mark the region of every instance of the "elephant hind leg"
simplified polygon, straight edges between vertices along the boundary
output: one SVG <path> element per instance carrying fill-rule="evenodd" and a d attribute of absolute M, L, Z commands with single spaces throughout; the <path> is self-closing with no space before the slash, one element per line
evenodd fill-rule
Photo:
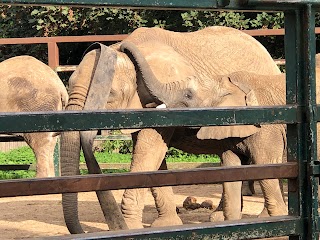
<path fill-rule="evenodd" d="M 43 177 L 53 177 L 55 176 L 53 156 L 54 154 L 54 150 L 56 143 L 57 137 L 52 135 L 54 134 L 50 132 L 45 132 L 41 133 L 29 133 L 24 135 L 24 137 L 26 141 L 33 151 L 35 155 L 37 164 L 36 165 L 36 177 L 40 178 Z"/>
<path fill-rule="evenodd" d="M 162 163 L 168 148 L 167 147 L 173 133 L 173 129 L 143 129 L 137 134 L 133 135 L 134 150 L 133 151 L 133 159 L 131 165 L 131 172 L 148 171 L 155 171 L 159 169 Z M 147 189 L 143 188 L 139 189 L 129 189 L 125 190 L 122 200 L 121 209 L 129 229 L 138 228 L 142 228 L 142 215 L 144 204 L 144 197 Z M 166 187 L 162 188 L 153 188 L 152 191 L 156 204 L 159 215 L 159 217 L 152 226 L 176 225 L 178 223 L 167 220 L 175 220 L 179 218 L 176 213 L 176 207 L 171 187 Z M 171 217 L 175 215 L 175 219 Z M 178 224 L 181 223 L 180 218 Z"/>

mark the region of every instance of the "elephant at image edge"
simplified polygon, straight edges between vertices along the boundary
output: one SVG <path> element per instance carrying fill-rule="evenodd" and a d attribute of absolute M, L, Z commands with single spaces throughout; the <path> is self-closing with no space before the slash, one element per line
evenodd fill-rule
<path fill-rule="evenodd" d="M 219 74 L 226 74 L 240 70 L 253 71 L 257 73 L 273 75 L 280 74 L 280 71 L 267 51 L 260 43 L 250 36 L 236 29 L 226 27 L 217 26 L 190 33 L 183 33 L 173 32 L 157 28 L 138 28 L 125 40 L 139 46 L 151 69 L 160 81 L 168 84 L 169 88 L 175 86 L 177 81 L 184 79 L 212 79 Z M 100 56 L 103 50 L 93 50 L 86 54 L 79 66 L 69 80 L 69 102 L 66 110 L 83 110 L 88 102 L 96 100 L 86 101 L 86 95 L 91 96 L 90 92 L 102 90 L 89 88 L 91 79 L 95 77 L 95 71 L 98 70 L 99 59 L 113 59 L 114 63 L 106 71 L 110 72 L 106 78 L 112 78 L 111 89 L 106 86 L 105 95 L 107 99 L 97 101 L 100 109 L 136 109 L 156 106 L 162 103 L 156 93 L 150 92 L 144 81 L 145 77 L 139 69 L 144 68 L 119 50 L 120 43 L 107 48 L 107 54 Z M 134 144 L 133 159 L 131 165 L 131 172 L 159 170 L 171 140 L 175 135 L 176 129 L 160 128 L 158 129 L 143 129 L 132 134 Z M 63 175 L 74 175 L 79 173 L 79 159 L 80 143 L 79 132 L 64 132 L 61 138 L 61 171 Z M 159 216 L 152 226 L 157 226 L 181 224 L 181 219 L 177 215 L 171 186 L 170 187 L 152 188 L 152 193 L 155 199 Z M 142 228 L 142 214 L 146 189 L 130 189 L 125 191 L 122 202 L 122 213 L 129 228 Z M 70 233 L 78 233 L 83 232 L 78 217 L 77 194 L 63 194 L 63 207 L 65 220 Z M 112 213 L 113 220 L 120 224 L 113 224 L 112 220 L 108 219 L 109 228 L 113 230 L 126 227 L 118 213 Z M 111 208 L 110 200 L 111 194 L 103 191 L 103 194 L 109 194 L 108 197 L 98 197 L 103 209 L 105 205 L 113 211 L 117 211 L 116 204 Z M 249 132 L 256 131 L 254 126 L 248 126 Z M 107 203 L 103 203 L 103 198 L 108 199 Z M 111 214 L 104 212 L 106 218 Z M 91 164 L 91 160 L 86 160 L 87 164 Z"/>
<path fill-rule="evenodd" d="M 121 46 L 122 50 L 132 55 L 132 58 L 140 72 L 144 83 L 149 92 L 160 102 L 171 108 L 190 107 L 211 107 L 216 106 L 220 107 L 245 106 L 272 105 L 280 105 L 285 104 L 283 87 L 275 83 L 273 87 L 268 84 L 268 91 L 260 92 L 267 85 L 263 85 L 263 81 L 258 82 L 256 78 L 249 78 L 247 83 L 242 82 L 243 75 L 237 82 L 237 78 L 222 77 L 209 75 L 200 78 L 188 76 L 175 82 L 163 83 L 153 71 L 145 60 L 143 52 L 134 44 L 130 42 L 124 42 Z M 284 160 L 286 145 L 286 134 L 284 125 L 275 124 L 277 125 L 265 125 L 207 126 L 196 129 L 180 128 L 176 129 L 170 139 L 169 145 L 190 153 L 207 153 L 217 154 L 222 160 L 223 166 L 234 166 L 241 165 L 242 160 L 246 158 L 248 163 L 252 162 L 255 164 L 267 164 L 280 163 Z M 278 179 L 260 180 L 260 183 L 265 199 L 265 206 L 270 216 L 283 215 L 287 214 L 287 209 L 281 191 Z M 223 183 L 223 205 L 224 217 L 227 221 L 241 218 L 241 182 Z M 158 201 L 167 197 L 159 191 L 158 196 Z M 210 219 L 215 221 L 215 214 L 213 214 Z M 278 79 L 280 74 L 272 77 Z M 162 206 L 164 212 L 166 207 Z"/>
<path fill-rule="evenodd" d="M 273 75 L 263 75 L 250 72 L 235 72 L 227 75 L 217 76 L 213 79 L 208 80 L 187 78 L 179 81 L 174 84 L 170 83 L 162 83 L 152 71 L 145 60 L 143 55 L 135 45 L 129 42 L 126 42 L 121 45 L 121 50 L 130 52 L 137 63 L 141 72 L 144 82 L 148 89 L 154 96 L 158 96 L 158 100 L 164 103 L 165 107 L 177 108 L 178 107 L 206 107 L 215 106 L 219 107 L 234 106 L 261 106 L 286 105 L 285 95 L 286 83 L 286 78 L 285 74 Z M 251 129 L 252 133 L 247 136 L 242 136 L 239 129 L 243 126 L 228 126 L 224 127 L 220 126 L 210 126 L 189 130 L 186 128 L 180 129 L 174 133 L 170 143 L 172 146 L 187 152 L 198 153 L 203 153 L 203 148 L 211 148 L 213 153 L 217 153 L 222 160 L 223 164 L 229 166 L 241 165 L 241 162 L 245 156 L 248 163 L 261 164 L 269 164 L 280 163 L 286 160 L 286 132 L 285 125 L 279 124 L 273 124 L 271 125 L 259 125 L 249 126 L 257 129 Z M 259 180 L 263 192 L 267 209 L 269 214 L 283 215 L 288 213 L 282 197 L 278 180 Z M 223 183 L 223 199 L 224 209 L 230 207 L 236 208 L 239 215 L 240 211 L 241 182 Z M 316 103 L 320 104 L 320 78 L 318 73 L 320 72 L 320 54 L 316 54 Z M 240 135 L 236 138 L 226 138 L 225 135 L 230 133 L 230 131 Z M 224 212 L 225 219 L 236 219 L 237 215 L 235 217 L 228 215 Z M 320 131 L 319 124 L 317 124 L 317 133 L 319 137 Z M 317 141 L 317 151 L 320 152 L 320 143 Z M 212 214 L 211 219 L 216 217 Z M 279 207 L 276 203 L 281 204 Z"/>
<path fill-rule="evenodd" d="M 0 63 L 1 100 L 0 112 L 19 112 L 42 111 L 55 111 L 64 109 L 68 101 L 68 96 L 66 88 L 56 73 L 49 67 L 35 58 L 30 56 L 18 56 L 6 60 Z M 36 177 L 55 177 L 53 157 L 58 134 L 54 132 L 39 132 L 37 133 L 21 133 L 27 143 L 32 149 L 36 158 Z"/>

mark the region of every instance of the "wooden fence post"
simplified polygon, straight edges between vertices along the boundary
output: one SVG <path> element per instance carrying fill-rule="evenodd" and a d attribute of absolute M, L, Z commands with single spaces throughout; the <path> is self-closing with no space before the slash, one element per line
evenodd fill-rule
<path fill-rule="evenodd" d="M 48 42 L 48 64 L 54 71 L 59 65 L 59 50 L 58 46 L 56 42 Z"/>

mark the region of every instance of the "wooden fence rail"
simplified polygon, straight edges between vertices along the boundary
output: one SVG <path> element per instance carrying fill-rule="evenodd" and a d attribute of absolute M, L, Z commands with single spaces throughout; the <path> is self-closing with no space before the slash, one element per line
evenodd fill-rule
<path fill-rule="evenodd" d="M 76 36 L 70 36 L 48 37 L 40 37 L 18 38 L 6 38 L 0 39 L 0 44 L 6 45 L 25 44 L 47 44 L 48 50 L 48 65 L 57 72 L 74 71 L 76 66 L 60 65 L 59 56 L 59 50 L 58 43 L 83 42 L 115 42 L 124 40 L 128 35 L 126 34 L 118 34 L 116 35 L 98 35 Z M 244 30 L 242 31 L 254 37 L 261 36 L 279 36 L 284 35 L 284 29 L 258 29 L 254 30 Z M 284 65 L 286 60 L 282 59 L 275 59 L 275 62 L 279 65 Z M 315 28 L 315 33 L 318 34 L 320 33 L 320 27 Z"/>

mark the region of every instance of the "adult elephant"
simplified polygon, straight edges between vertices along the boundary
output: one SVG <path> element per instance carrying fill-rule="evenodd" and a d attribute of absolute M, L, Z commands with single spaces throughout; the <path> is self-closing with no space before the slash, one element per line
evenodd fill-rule
<path fill-rule="evenodd" d="M 0 107 L 0 112 L 18 112 L 41 111 L 55 111 L 64 109 L 68 101 L 68 96 L 66 88 L 56 73 L 50 67 L 33 57 L 29 56 L 19 56 L 5 60 L 0 63 L 1 104 Z M 25 133 L 21 134 L 34 153 L 37 161 L 36 168 L 36 177 L 55 177 L 53 157 L 58 134 L 54 132 L 40 132 L 38 133 Z"/>
<path fill-rule="evenodd" d="M 100 46 L 100 49 L 89 51 L 71 77 L 69 83 L 69 91 L 70 99 L 66 110 L 99 109 L 124 109 L 154 107 L 162 103 L 164 99 L 158 97 L 156 92 L 151 92 L 145 80 L 146 69 L 152 71 L 161 83 L 167 83 L 167 88 L 172 88 L 183 79 L 213 79 L 218 74 L 226 74 L 241 70 L 252 71 L 262 74 L 276 75 L 281 73 L 267 51 L 260 43 L 250 36 L 238 30 L 232 28 L 216 26 L 190 33 L 178 33 L 156 28 L 141 28 L 134 31 L 125 41 L 137 45 L 147 63 L 146 68 L 133 58 L 134 53 L 126 54 L 122 52 L 119 47 L 121 43 L 108 47 Z M 190 131 L 179 128 L 175 129 L 160 128 L 156 129 L 143 129 L 133 134 L 134 147 L 131 171 L 149 171 L 164 168 L 161 164 L 171 141 L 177 139 L 177 136 L 182 136 L 178 131 Z M 125 223 L 110 192 L 101 192 L 97 193 L 110 229 L 137 228 L 142 228 L 142 214 L 145 189 L 131 189 L 125 191 L 122 202 L 122 211 Z M 79 132 L 64 132 L 61 138 L 61 170 L 63 175 L 74 175 L 79 173 L 79 161 L 80 143 Z M 171 187 L 163 187 L 161 188 L 152 188 L 152 194 L 154 195 L 159 216 L 152 226 L 174 225 L 182 223 L 175 210 L 173 193 Z M 63 194 L 63 207 L 66 224 L 71 233 L 79 233 L 83 231 L 79 222 L 76 194 Z M 81 141 L 90 173 L 100 173 L 97 163 L 93 160 L 90 143 L 95 135 L 95 133 L 82 134 Z M 240 129 L 230 132 L 229 136 L 243 137 L 257 132 L 257 126 L 247 126 L 244 134 L 240 134 Z M 276 216 L 278 207 L 270 213 Z M 193 92 L 186 92 L 188 97 Z M 102 79 L 106 79 L 105 84 Z M 111 216 L 109 211 L 113 211 Z"/>

